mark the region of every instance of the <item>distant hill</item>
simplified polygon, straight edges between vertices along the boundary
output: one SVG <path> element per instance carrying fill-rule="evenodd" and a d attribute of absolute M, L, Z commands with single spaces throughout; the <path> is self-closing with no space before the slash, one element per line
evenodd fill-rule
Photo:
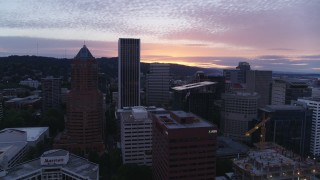
<path fill-rule="evenodd" d="M 12 77 L 17 80 L 22 78 L 23 79 L 29 78 L 34 79 L 40 80 L 41 77 L 51 76 L 68 78 L 70 74 L 71 69 L 70 64 L 71 59 L 60 59 L 48 57 L 30 56 L 10 56 L 8 57 L 0 57 L 0 78 L 7 77 Z M 221 75 L 221 71 L 216 69 L 210 69 L 180 65 L 176 64 L 171 64 L 171 69 L 172 73 L 181 76 L 190 76 L 194 74 L 198 71 L 202 71 L 209 75 Z M 99 64 L 100 72 L 105 74 L 109 77 L 113 78 L 117 77 L 118 71 L 118 65 L 117 56 L 112 58 L 96 58 Z M 149 65 L 148 63 L 141 63 L 141 72 L 145 74 L 148 71 Z"/>

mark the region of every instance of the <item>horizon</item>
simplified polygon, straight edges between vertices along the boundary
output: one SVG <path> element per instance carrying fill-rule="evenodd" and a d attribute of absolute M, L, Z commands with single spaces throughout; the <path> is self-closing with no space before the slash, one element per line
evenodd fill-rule
<path fill-rule="evenodd" d="M 320 20 L 318 22 L 320 2 L 316 0 L 264 1 L 243 1 L 239 2 L 229 1 L 211 0 L 190 1 L 182 3 L 178 1 L 163 1 L 157 0 L 152 3 L 142 0 L 134 0 L 127 4 L 123 1 L 107 2 L 100 0 L 90 1 L 86 0 L 79 2 L 67 2 L 60 0 L 55 0 L 47 2 L 40 2 L 36 1 L 24 2 L 12 0 L 3 2 L 0 8 L 0 56 L 19 55 L 35 55 L 59 58 L 63 57 L 72 58 L 85 43 L 95 57 L 117 57 L 117 39 L 124 37 L 137 38 L 141 39 L 141 62 L 153 62 L 170 63 L 207 68 L 223 69 L 236 67 L 240 61 L 249 62 L 253 69 L 303 73 L 320 73 Z"/>

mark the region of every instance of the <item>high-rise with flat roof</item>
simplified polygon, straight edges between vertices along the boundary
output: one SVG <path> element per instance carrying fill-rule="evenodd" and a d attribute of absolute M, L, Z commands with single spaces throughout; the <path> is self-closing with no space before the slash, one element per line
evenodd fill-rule
<path fill-rule="evenodd" d="M 132 164 L 152 166 L 152 122 L 151 113 L 162 113 L 166 112 L 163 108 L 149 107 L 136 106 L 134 107 L 121 109 L 119 112 L 121 124 L 121 145 L 122 159 L 124 164 Z"/>
<path fill-rule="evenodd" d="M 249 70 L 251 71 L 246 71 L 246 80 L 247 90 L 252 93 L 255 92 L 257 92 L 260 96 L 260 98 L 258 100 L 258 108 L 260 108 L 270 104 L 271 96 L 272 73 L 272 71 L 264 70 Z"/>
<path fill-rule="evenodd" d="M 233 138 L 241 140 L 248 140 L 245 134 L 250 128 L 250 124 L 254 118 L 257 118 L 257 106 L 258 100 L 260 96 L 256 93 L 249 93 L 236 92 L 232 93 L 226 93 L 222 95 L 222 104 L 221 113 L 220 128 L 223 135 Z"/>
<path fill-rule="evenodd" d="M 169 64 L 152 63 L 150 66 L 149 70 L 149 74 L 147 74 L 146 89 L 146 104 L 150 106 L 159 106 L 168 105 L 169 103 L 169 99 L 170 79 L 170 66 Z"/>
<path fill-rule="evenodd" d="M 295 101 L 299 98 L 307 97 L 311 97 L 312 95 L 312 90 L 305 81 L 304 81 L 297 79 L 274 79 L 272 85 L 271 105 L 278 105 L 291 104 L 291 101 Z"/>
<path fill-rule="evenodd" d="M 41 82 L 42 88 L 42 110 L 44 111 L 49 109 L 50 108 L 56 108 L 60 106 L 61 100 L 61 78 L 47 77 L 46 78 L 42 78 Z"/>
<path fill-rule="evenodd" d="M 84 45 L 71 63 L 72 70 L 71 73 L 72 78 L 71 83 L 71 90 L 68 96 L 66 118 L 65 131 L 57 136 L 54 144 L 54 148 L 60 148 L 69 150 L 78 153 L 100 152 L 104 152 L 104 104 L 103 95 L 98 89 L 98 66 L 97 62 L 90 52 L 88 48 Z"/>
<path fill-rule="evenodd" d="M 311 97 L 307 98 L 299 98 L 297 101 L 301 103 L 305 103 L 309 108 L 313 110 L 312 115 L 311 135 L 310 140 L 310 151 L 311 155 L 312 155 L 319 158 L 320 156 L 320 97 Z"/>
<path fill-rule="evenodd" d="M 217 136 L 217 127 L 210 123 L 191 113 L 187 113 L 183 111 L 172 111 L 165 114 L 153 114 L 153 130 L 152 153 L 152 167 L 153 179 L 156 180 L 182 179 L 186 180 L 215 179 L 216 171 L 216 152 L 217 144 L 216 140 Z"/>
<path fill-rule="evenodd" d="M 120 38 L 118 42 L 118 109 L 125 107 L 140 106 L 140 39 Z"/>
<path fill-rule="evenodd" d="M 2 101 L 3 97 L 1 93 L 0 94 L 0 122 L 2 122 L 3 116 L 3 99 Z"/>

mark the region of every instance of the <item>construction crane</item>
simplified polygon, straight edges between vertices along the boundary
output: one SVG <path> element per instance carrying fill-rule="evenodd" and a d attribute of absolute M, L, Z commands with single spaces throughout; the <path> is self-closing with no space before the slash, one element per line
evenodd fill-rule
<path fill-rule="evenodd" d="M 267 118 L 263 118 L 263 120 L 259 123 L 255 125 L 255 127 L 246 132 L 245 135 L 246 136 L 248 137 L 252 135 L 251 134 L 260 128 L 261 128 L 260 137 L 260 145 L 261 145 L 266 142 L 265 141 L 266 130 L 265 125 L 271 118 L 269 117 Z"/>

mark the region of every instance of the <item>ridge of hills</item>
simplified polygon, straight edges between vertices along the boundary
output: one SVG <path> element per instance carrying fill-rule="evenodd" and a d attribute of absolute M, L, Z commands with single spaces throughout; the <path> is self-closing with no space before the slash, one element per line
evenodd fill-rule
<path fill-rule="evenodd" d="M 50 76 L 58 77 L 63 76 L 61 77 L 67 78 L 70 74 L 71 67 L 70 66 L 70 61 L 73 59 L 61 59 L 49 57 L 33 56 L 19 56 L 13 55 L 6 57 L 0 57 L 0 77 L 13 76 L 24 78 L 30 78 L 38 80 L 39 76 L 43 77 Z M 213 69 L 187 66 L 176 64 L 171 64 L 171 72 L 176 75 L 181 76 L 189 76 L 193 75 L 198 71 L 202 71 L 209 75 L 222 75 L 222 71 L 217 69 Z M 105 73 L 107 77 L 116 78 L 118 73 L 118 58 L 114 57 L 108 58 L 103 57 L 95 59 L 99 62 L 100 73 Z M 144 75 L 148 72 L 149 67 L 149 63 L 145 63 L 141 62 L 141 71 Z"/>

